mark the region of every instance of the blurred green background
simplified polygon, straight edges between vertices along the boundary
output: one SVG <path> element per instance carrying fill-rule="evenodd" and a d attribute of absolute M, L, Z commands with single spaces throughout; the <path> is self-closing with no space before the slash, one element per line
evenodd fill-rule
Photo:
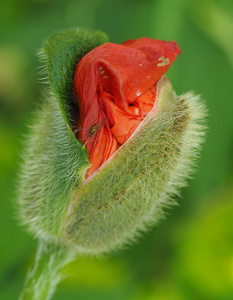
<path fill-rule="evenodd" d="M 209 112 L 206 142 L 203 148 L 194 179 L 190 180 L 188 187 L 182 190 L 182 198 L 178 200 L 179 205 L 167 211 L 167 220 L 163 220 L 161 224 L 142 237 L 138 243 L 129 247 L 124 251 L 103 259 L 80 257 L 66 268 L 71 275 L 60 284 L 54 298 L 58 300 L 71 299 L 103 300 L 108 299 L 137 300 L 141 299 L 150 300 L 216 299 L 221 300 L 233 299 L 233 142 L 233 0 L 198 0 L 194 1 L 176 0 L 56 0 L 1 0 L 0 5 L 0 186 L 1 195 L 0 224 L 1 236 L 0 259 L 0 299 L 16 299 L 21 291 L 27 270 L 33 260 L 37 243 L 18 223 L 14 204 L 17 173 L 19 168 L 22 141 L 31 117 L 31 113 L 40 100 L 43 88 L 38 82 L 38 69 L 40 65 L 36 53 L 44 39 L 55 30 L 76 27 L 102 30 L 108 34 L 111 42 L 120 43 L 128 39 L 146 36 L 153 38 L 177 41 L 183 51 L 167 74 L 178 94 L 193 90 L 205 99 Z"/>

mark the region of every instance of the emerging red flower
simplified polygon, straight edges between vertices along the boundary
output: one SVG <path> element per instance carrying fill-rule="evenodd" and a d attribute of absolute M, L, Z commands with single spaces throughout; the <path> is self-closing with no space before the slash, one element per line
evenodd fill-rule
<path fill-rule="evenodd" d="M 128 40 L 121 45 L 110 43 L 104 44 L 94 49 L 82 58 L 76 67 L 74 79 L 74 90 L 75 100 L 79 106 L 79 118 L 77 122 L 77 138 L 86 146 L 91 166 L 87 171 L 86 178 L 88 177 L 102 165 L 121 145 L 125 143 L 155 104 L 157 83 L 167 70 L 181 51 L 175 42 L 167 42 L 144 37 L 137 40 Z"/>

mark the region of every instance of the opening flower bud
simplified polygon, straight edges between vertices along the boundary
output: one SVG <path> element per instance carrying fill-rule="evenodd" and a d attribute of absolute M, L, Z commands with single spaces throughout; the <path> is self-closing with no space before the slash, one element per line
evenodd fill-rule
<path fill-rule="evenodd" d="M 199 97 L 192 93 L 176 96 L 169 81 L 164 75 L 180 52 L 179 48 L 175 42 L 168 42 L 146 38 L 127 41 L 121 45 L 107 43 L 107 38 L 103 33 L 78 30 L 69 30 L 53 34 L 44 44 L 42 53 L 48 76 L 50 90 L 41 107 L 35 115 L 34 122 L 27 143 L 22 170 L 19 200 L 21 218 L 28 228 L 36 237 L 68 247 L 74 251 L 97 254 L 117 249 L 129 240 L 133 240 L 139 230 L 144 230 L 150 225 L 156 223 L 163 213 L 163 207 L 172 204 L 172 195 L 177 193 L 177 189 L 185 184 L 185 180 L 192 170 L 193 162 L 203 138 L 203 121 L 205 110 Z"/>

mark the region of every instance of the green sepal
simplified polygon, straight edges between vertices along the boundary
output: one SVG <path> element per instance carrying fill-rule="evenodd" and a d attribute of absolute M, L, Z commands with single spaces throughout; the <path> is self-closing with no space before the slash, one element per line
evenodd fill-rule
<path fill-rule="evenodd" d="M 72 101 L 71 97 L 73 77 L 76 65 L 81 58 L 89 51 L 107 41 L 106 34 L 99 32 L 92 32 L 85 30 L 74 29 L 55 33 L 46 40 L 43 48 L 40 54 L 45 64 L 46 72 L 49 82 L 50 89 L 41 106 L 34 115 L 33 122 L 25 147 L 24 160 L 22 165 L 21 178 L 18 197 L 19 201 L 20 216 L 23 223 L 26 224 L 31 232 L 38 237 L 43 237 L 44 239 L 53 238 L 57 239 L 61 232 L 61 227 L 64 222 L 73 193 L 78 189 L 84 179 L 86 170 L 89 166 L 88 154 L 84 145 L 77 140 L 71 128 L 71 112 Z"/>
<path fill-rule="evenodd" d="M 192 171 L 193 160 L 203 139 L 203 119 L 205 115 L 205 109 L 198 96 L 191 93 L 177 97 L 174 93 L 170 81 L 164 76 L 158 83 L 157 92 L 158 109 L 152 110 L 142 122 L 132 136 L 89 180 L 85 181 L 82 187 L 77 192 L 69 210 L 70 214 L 64 229 L 64 239 L 69 241 L 74 248 L 85 253 L 98 254 L 116 250 L 137 237 L 138 233 L 157 223 L 163 216 L 163 208 L 175 203 L 171 196 L 178 193 L 178 189 L 186 184 L 186 179 Z"/>

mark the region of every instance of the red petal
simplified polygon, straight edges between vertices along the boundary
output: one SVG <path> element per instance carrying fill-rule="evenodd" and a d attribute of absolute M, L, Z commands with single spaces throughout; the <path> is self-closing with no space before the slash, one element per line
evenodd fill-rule
<path fill-rule="evenodd" d="M 177 55 L 181 53 L 181 50 L 180 50 L 178 45 L 174 41 L 168 42 L 161 40 L 152 39 L 145 37 L 138 39 L 134 39 L 128 40 L 123 43 L 123 45 L 137 49 L 142 51 L 147 55 L 147 59 L 150 60 L 155 60 L 162 56 L 170 58 L 171 62 L 172 63 L 177 56 Z"/>
<path fill-rule="evenodd" d="M 88 170 L 87 177 L 93 172 L 116 151 L 116 149 L 128 139 L 148 112 L 150 111 L 154 104 L 156 92 L 156 83 L 168 69 L 174 60 L 180 52 L 179 48 L 175 42 L 168 42 L 146 38 L 142 38 L 138 40 L 132 40 L 126 41 L 123 45 L 119 45 L 110 43 L 104 44 L 94 49 L 81 59 L 76 68 L 74 80 L 74 89 L 77 99 L 79 105 L 80 115 L 77 125 L 79 131 L 77 137 L 80 141 L 86 145 L 92 167 Z"/>

